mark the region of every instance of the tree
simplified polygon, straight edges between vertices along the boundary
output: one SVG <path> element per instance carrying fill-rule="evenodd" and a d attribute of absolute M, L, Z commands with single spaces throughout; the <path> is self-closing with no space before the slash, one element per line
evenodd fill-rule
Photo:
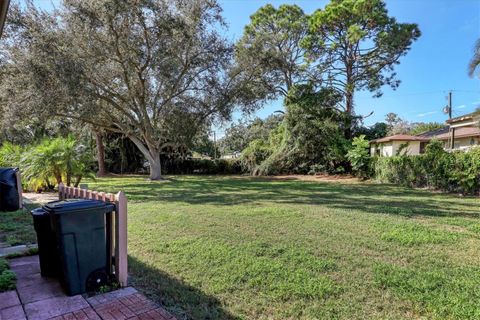
<path fill-rule="evenodd" d="M 337 172 L 337 170 L 345 170 L 347 148 L 349 144 L 343 135 L 343 129 L 344 113 L 337 110 L 335 106 L 341 98 L 337 91 L 330 89 L 323 89 L 316 91 L 312 85 L 297 85 L 292 88 L 285 102 L 286 112 L 282 121 L 269 131 L 268 138 L 253 139 L 242 153 L 242 158 L 249 169 L 254 174 L 302 173 L 331 172 Z"/>
<path fill-rule="evenodd" d="M 406 134 L 411 130 L 411 125 L 407 122 L 409 121 L 404 120 L 399 116 L 395 113 L 391 112 L 385 116 L 385 121 L 387 125 L 388 130 L 387 135 Z"/>
<path fill-rule="evenodd" d="M 382 0 L 332 0 L 324 9 L 315 11 L 310 18 L 311 33 L 304 43 L 307 48 L 312 59 L 320 59 L 318 66 L 327 72 L 326 79 L 328 84 L 336 88 L 343 96 L 343 108 L 348 115 L 354 116 L 354 93 L 359 90 L 368 90 L 374 92 L 376 97 L 381 95 L 381 89 L 382 85 L 388 85 L 395 89 L 399 84 L 394 71 L 394 66 L 399 63 L 399 59 L 408 52 L 412 43 L 420 36 L 420 32 L 416 24 L 404 23 L 398 23 L 394 17 L 390 17 Z M 350 137 L 351 129 L 351 119 L 347 118 L 346 129 L 346 135 Z"/>
<path fill-rule="evenodd" d="M 273 98 L 280 96 L 285 97 L 292 86 L 304 82 L 310 78 L 309 71 L 309 66 L 305 58 L 305 49 L 300 45 L 308 32 L 308 17 L 298 5 L 280 5 L 278 9 L 268 3 L 255 12 L 250 18 L 250 23 L 245 27 L 243 36 L 236 45 L 236 59 L 238 66 L 251 76 L 250 84 L 260 98 L 266 96 Z"/>
<path fill-rule="evenodd" d="M 215 118 L 228 118 L 237 103 L 247 104 L 242 95 L 241 83 L 236 81 L 239 71 L 234 72 L 230 69 L 233 47 L 214 30 L 223 23 L 220 14 L 220 8 L 216 2 L 196 0 L 186 2 L 181 0 L 163 1 L 67 0 L 63 8 L 52 14 L 40 12 L 30 4 L 24 12 L 17 7 L 14 13 L 12 29 L 16 29 L 6 43 L 11 69 L 21 73 L 21 77 L 10 77 L 4 92 L 16 92 L 15 97 L 7 96 L 26 109 L 39 111 L 39 104 L 43 106 L 42 112 L 47 116 L 67 117 L 109 131 L 123 134 L 135 144 L 149 162 L 151 179 L 161 179 L 160 153 L 167 148 L 180 148 L 191 141 L 197 132 Z M 25 104 L 25 98 L 33 93 L 38 98 Z"/>
<path fill-rule="evenodd" d="M 355 128 L 355 135 L 357 136 L 364 135 L 367 140 L 372 140 L 382 138 L 386 136 L 387 136 L 388 131 L 388 127 L 386 123 L 384 122 L 378 122 L 373 125 L 369 127 L 361 126 L 357 128 Z"/>
<path fill-rule="evenodd" d="M 347 157 L 351 164 L 353 172 L 360 178 L 365 179 L 370 176 L 370 163 L 369 144 L 368 140 L 366 140 L 364 135 L 359 135 L 361 136 L 353 138 L 352 147 L 347 153 Z"/>
<path fill-rule="evenodd" d="M 250 142 L 257 139 L 265 141 L 269 139 L 270 132 L 280 124 L 283 119 L 283 115 L 275 114 L 269 116 L 265 119 L 257 118 L 250 122 L 240 121 L 237 123 L 233 124 L 225 130 L 225 135 L 219 142 L 220 147 L 222 154 L 237 152 L 244 150 Z"/>
<path fill-rule="evenodd" d="M 427 132 L 432 131 L 446 127 L 445 126 L 445 125 L 441 123 L 435 122 L 428 122 L 426 123 L 420 122 L 416 123 L 412 123 L 411 126 L 412 127 L 410 131 L 409 132 L 410 135 L 419 135 Z"/>
<path fill-rule="evenodd" d="M 468 71 L 469 76 L 472 78 L 477 68 L 480 64 L 480 39 L 478 39 L 474 47 L 474 53 L 472 58 L 469 64 Z"/>

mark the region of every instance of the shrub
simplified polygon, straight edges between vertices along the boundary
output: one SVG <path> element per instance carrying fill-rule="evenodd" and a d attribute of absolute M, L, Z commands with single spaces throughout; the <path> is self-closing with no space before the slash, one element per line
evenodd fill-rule
<path fill-rule="evenodd" d="M 162 168 L 165 174 L 240 174 L 244 172 L 240 159 L 217 159 L 213 160 L 209 159 L 188 159 L 176 158 L 174 159 L 170 159 L 162 163 Z"/>
<path fill-rule="evenodd" d="M 10 270 L 9 271 L 9 266 L 7 260 L 3 258 L 0 258 L 0 292 L 11 290 L 15 289 L 16 276 L 15 273 Z"/>
<path fill-rule="evenodd" d="M 365 135 L 363 135 L 354 138 L 352 144 L 352 148 L 347 152 L 347 157 L 351 164 L 352 170 L 356 175 L 360 177 L 365 179 L 369 177 L 371 173 L 370 166 L 370 157 L 368 147 L 369 149 L 369 142 L 365 139 Z"/>
<path fill-rule="evenodd" d="M 425 155 L 409 156 L 378 157 L 373 160 L 374 176 L 378 181 L 392 183 L 412 187 L 425 187 L 437 189 L 449 192 L 457 192 L 465 194 L 478 194 L 480 190 L 480 148 L 474 148 L 466 152 L 459 151 L 449 152 L 444 151 L 440 142 L 434 141 L 427 145 Z"/>
<path fill-rule="evenodd" d="M 58 183 L 63 182 L 68 185 L 73 184 L 77 187 L 83 177 L 94 177 L 93 170 L 93 155 L 90 149 L 80 143 L 72 135 L 66 138 L 44 139 L 40 143 L 26 147 L 21 147 L 6 143 L 0 148 L 0 166 L 20 167 L 23 178 L 22 183 L 25 189 L 36 190 L 44 188 L 51 189 Z"/>

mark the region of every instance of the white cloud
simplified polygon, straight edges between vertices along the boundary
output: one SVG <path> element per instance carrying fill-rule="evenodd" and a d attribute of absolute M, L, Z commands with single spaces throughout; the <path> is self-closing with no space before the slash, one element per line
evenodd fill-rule
<path fill-rule="evenodd" d="M 476 101 L 472 102 L 472 105 L 476 105 L 480 104 L 480 101 Z"/>
<path fill-rule="evenodd" d="M 461 109 L 466 108 L 466 105 L 461 105 L 454 107 L 454 109 Z"/>
<path fill-rule="evenodd" d="M 421 113 L 416 116 L 420 117 L 424 117 L 428 115 L 436 114 L 438 111 L 431 111 L 429 112 Z"/>

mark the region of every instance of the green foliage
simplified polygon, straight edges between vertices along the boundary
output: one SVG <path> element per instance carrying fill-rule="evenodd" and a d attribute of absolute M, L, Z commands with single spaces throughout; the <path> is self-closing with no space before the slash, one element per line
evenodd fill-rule
<path fill-rule="evenodd" d="M 429 122 L 425 123 L 419 122 L 421 123 L 412 123 L 412 128 L 408 133 L 408 134 L 413 135 L 418 135 L 427 132 L 442 128 L 446 125 L 436 122 Z"/>
<path fill-rule="evenodd" d="M 257 139 L 266 141 L 269 137 L 270 131 L 277 127 L 283 118 L 283 115 L 275 115 L 275 114 L 263 119 L 257 118 L 249 123 L 244 122 L 240 122 L 232 125 L 226 130 L 225 135 L 219 142 L 220 150 L 223 155 L 235 152 L 240 152 L 246 148 L 250 142 Z"/>
<path fill-rule="evenodd" d="M 22 154 L 24 151 L 22 147 L 17 145 L 15 145 L 9 142 L 4 142 L 2 146 L 0 148 L 0 167 L 18 167 L 22 156 Z"/>
<path fill-rule="evenodd" d="M 57 183 L 63 182 L 70 186 L 73 181 L 77 187 L 84 176 L 88 176 L 93 177 L 93 156 L 91 151 L 84 145 L 79 142 L 71 135 L 66 138 L 45 139 L 39 144 L 28 150 L 22 157 L 21 168 L 25 178 L 33 190 L 39 188 L 44 184 L 51 186 Z"/>
<path fill-rule="evenodd" d="M 451 152 L 444 151 L 441 141 L 432 141 L 427 145 L 425 154 L 414 156 L 407 156 L 379 157 L 374 160 L 375 178 L 380 181 L 415 187 L 426 187 L 438 189 L 450 192 L 457 192 L 467 194 L 478 194 L 480 191 L 480 148 L 473 148 L 466 152 L 459 151 Z"/>
<path fill-rule="evenodd" d="M 0 258 L 0 292 L 2 292 L 10 290 L 14 290 L 16 286 L 16 276 L 14 272 L 10 270 L 9 269 L 9 265 L 6 259 L 4 258 Z"/>
<path fill-rule="evenodd" d="M 371 140 L 382 138 L 386 136 L 387 136 L 388 129 L 388 125 L 386 123 L 382 122 L 378 122 L 373 125 L 369 127 L 360 126 L 356 128 L 354 128 L 354 134 L 357 135 L 365 135 L 366 139 L 370 141 Z"/>
<path fill-rule="evenodd" d="M 217 159 L 213 160 L 209 159 L 196 159 L 188 158 L 186 159 L 176 158 L 169 161 L 163 163 L 164 171 L 167 174 L 239 174 L 244 172 L 242 165 L 239 159 Z"/>
<path fill-rule="evenodd" d="M 311 85 L 293 87 L 285 101 L 286 107 L 286 113 L 282 123 L 270 131 L 268 139 L 258 139 L 251 142 L 242 154 L 243 162 L 251 173 L 256 174 L 269 175 L 283 173 L 299 173 L 303 174 L 321 171 L 326 172 L 337 172 L 343 169 L 346 164 L 346 154 L 349 143 L 343 136 L 342 124 L 345 114 L 337 111 L 335 106 L 341 98 L 335 91 L 328 89 L 321 89 L 317 92 Z"/>
<path fill-rule="evenodd" d="M 270 3 L 258 9 L 250 18 L 250 23 L 245 27 L 243 36 L 236 45 L 236 60 L 239 68 L 246 71 L 249 76 L 248 87 L 252 94 L 260 98 L 273 98 L 279 95 L 286 96 L 291 87 L 305 81 L 310 70 L 305 58 L 305 50 L 299 45 L 308 32 L 308 17 L 299 6 L 284 4 L 276 8 Z"/>
<path fill-rule="evenodd" d="M 354 138 L 352 144 L 352 148 L 348 151 L 347 156 L 348 160 L 349 160 L 352 167 L 353 172 L 358 176 L 362 178 L 368 178 L 370 175 L 370 165 L 369 142 L 365 139 L 365 135 L 363 135 Z"/>
<path fill-rule="evenodd" d="M 19 167 L 22 173 L 24 188 L 32 190 L 36 190 L 44 188 L 51 189 L 58 183 L 63 182 L 69 185 L 73 183 L 77 187 L 83 177 L 93 177 L 93 155 L 91 149 L 79 142 L 71 135 L 66 138 L 45 139 L 34 145 L 22 147 L 6 143 L 0 148 L 0 159 L 1 165 Z"/>
<path fill-rule="evenodd" d="M 310 25 L 310 32 L 303 42 L 304 46 L 308 48 L 311 56 L 317 58 L 322 62 L 321 67 L 326 68 L 326 73 L 330 75 L 333 85 L 345 94 L 345 108 L 349 114 L 353 116 L 353 97 L 355 91 L 363 89 L 374 92 L 376 96 L 382 95 L 380 90 L 383 85 L 388 85 L 396 89 L 400 82 L 395 78 L 394 66 L 399 63 L 399 58 L 408 52 L 412 43 L 420 36 L 420 32 L 416 24 L 400 23 L 393 17 L 389 16 L 384 1 L 380 0 L 333 0 L 328 3 L 324 9 L 319 9 L 312 14 L 309 21 Z"/>
<path fill-rule="evenodd" d="M 409 143 L 410 142 L 400 143 L 399 147 L 396 152 L 396 156 L 403 156 L 407 155 L 409 144 Z"/>
<path fill-rule="evenodd" d="M 480 64 L 480 39 L 477 39 L 476 43 L 475 43 L 473 55 L 470 61 L 468 68 L 468 73 L 470 77 L 473 77 L 475 72 Z"/>

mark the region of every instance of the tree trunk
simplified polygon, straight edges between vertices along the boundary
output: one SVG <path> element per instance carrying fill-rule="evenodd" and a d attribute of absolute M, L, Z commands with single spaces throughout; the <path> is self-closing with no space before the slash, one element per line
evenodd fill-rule
<path fill-rule="evenodd" d="M 95 130 L 96 145 L 97 149 L 97 153 L 98 169 L 97 176 L 100 177 L 105 176 L 107 172 L 106 173 L 105 156 L 105 149 L 103 141 L 103 133 L 99 131 Z"/>
<path fill-rule="evenodd" d="M 159 152 L 152 157 L 153 159 L 153 161 L 149 161 L 150 167 L 150 173 L 149 178 L 152 180 L 161 180 L 162 178 L 161 171 L 161 167 L 160 156 Z"/>
<path fill-rule="evenodd" d="M 345 98 L 346 100 L 346 108 L 345 127 L 344 135 L 346 139 L 351 139 L 352 135 L 352 128 L 353 108 L 353 92 L 349 92 L 348 88 L 347 91 Z"/>
<path fill-rule="evenodd" d="M 345 95 L 345 112 L 346 110 L 345 127 L 344 135 L 346 139 L 351 139 L 352 135 L 352 121 L 354 110 L 354 100 L 355 84 L 353 76 L 354 76 L 353 61 L 348 59 L 345 63 L 346 78 Z M 345 52 L 345 55 L 348 56 L 348 52 Z"/>
<path fill-rule="evenodd" d="M 154 147 L 147 148 L 143 142 L 137 137 L 133 135 L 129 135 L 128 138 L 133 142 L 148 161 L 149 163 L 150 172 L 149 176 L 150 180 L 162 180 L 161 169 L 160 154 L 160 150 L 152 148 Z"/>

